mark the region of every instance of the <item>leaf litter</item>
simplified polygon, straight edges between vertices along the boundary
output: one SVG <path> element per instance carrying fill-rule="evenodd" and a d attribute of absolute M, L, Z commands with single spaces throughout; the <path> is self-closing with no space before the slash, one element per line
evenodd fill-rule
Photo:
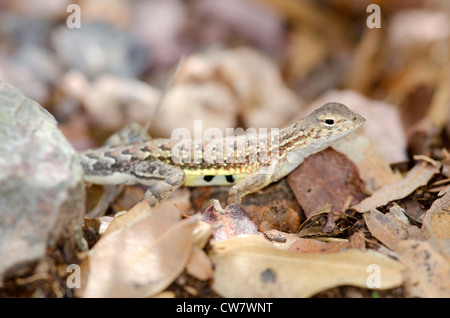
<path fill-rule="evenodd" d="M 180 221 L 180 213 L 174 209 L 152 213 L 147 204 L 143 202 L 133 209 L 140 215 L 134 217 L 131 222 L 116 221 L 122 223 L 117 229 L 103 236 L 91 250 L 82 264 L 82 272 L 89 272 L 84 284 L 84 288 L 80 293 L 82 297 L 146 297 L 154 295 L 163 290 L 182 272 L 191 254 L 194 243 L 194 232 L 200 221 L 200 216 L 194 216 Z"/>
<path fill-rule="evenodd" d="M 447 210 L 449 190 L 441 191 L 440 196 L 428 210 L 423 221 L 423 231 L 415 225 L 416 221 L 407 217 L 402 201 L 425 186 L 439 170 L 436 166 L 425 162 L 418 163 L 402 180 L 386 185 L 367 197 L 374 201 L 367 203 L 361 202 L 357 205 L 378 206 L 364 213 L 357 211 L 347 203 L 342 205 L 343 209 L 331 211 L 331 203 L 323 212 L 311 215 L 302 225 L 296 234 L 263 227 L 261 232 L 240 207 L 235 205 L 226 206 L 223 210 L 218 201 L 213 201 L 203 214 L 182 218 L 172 202 L 153 210 L 143 201 L 125 213 L 118 213 L 83 263 L 84 268 L 90 273 L 84 290 L 79 294 L 84 297 L 104 297 L 108 296 L 133 297 L 155 296 L 177 281 L 183 271 L 198 280 L 210 282 L 212 291 L 223 297 L 308 297 L 337 286 L 354 286 L 379 290 L 402 286 L 405 296 L 438 297 L 448 295 L 448 255 L 442 256 L 442 250 L 448 249 L 448 226 Z M 382 271 L 381 280 L 371 280 L 370 264 L 374 264 Z M 185 284 L 184 289 L 195 295 L 199 293 L 193 288 Z M 125 270 L 140 274 L 130 276 L 119 274 Z M 433 271 L 433 278 L 426 271 Z M 205 245 L 210 246 L 205 254 Z M 242 280 L 247 283 L 242 287 Z"/>
<path fill-rule="evenodd" d="M 384 3 L 382 9 L 387 18 L 380 29 L 368 29 L 365 24 L 366 4 L 356 2 L 344 8 L 333 1 L 315 3 L 311 1 L 265 0 L 264 20 L 274 32 L 267 32 L 252 20 L 229 12 L 231 6 L 222 6 L 206 1 L 182 1 L 153 4 L 135 3 L 100 13 L 113 27 L 140 26 L 135 35 L 150 43 L 152 62 L 150 69 L 138 68 L 145 76 L 125 79 L 107 67 L 109 63 L 92 67 L 100 75 L 90 76 L 77 67 L 78 58 L 61 59 L 62 55 L 47 55 L 60 72 L 58 79 L 45 66 L 44 84 L 38 80 L 39 58 L 31 72 L 24 72 L 29 61 L 16 52 L 18 47 L 5 38 L 6 58 L 0 61 L 5 77 L 46 103 L 45 107 L 53 113 L 72 144 L 80 149 L 100 144 L 107 135 L 134 120 L 145 122 L 154 109 L 161 91 L 153 86 L 167 67 L 176 63 L 180 52 L 193 51 L 168 94 L 151 130 L 152 135 L 168 137 L 175 127 L 191 127 L 194 119 L 203 118 L 206 127 L 279 127 L 328 101 L 343 102 L 368 119 L 364 127 L 319 156 L 320 168 L 314 162 L 286 178 L 248 197 L 240 208 L 235 206 L 211 207 L 208 200 L 219 198 L 216 190 L 187 190 L 153 210 L 139 202 L 144 190 L 139 187 L 126 187 L 118 199 L 85 218 L 84 232 L 90 251 L 81 253 L 84 290 L 78 296 L 162 296 L 181 289 L 199 297 L 223 295 L 258 296 L 265 292 L 260 286 L 271 286 L 263 296 L 309 297 L 334 286 L 351 285 L 374 290 L 367 262 L 381 266 L 390 276 L 381 275 L 382 287 L 399 289 L 402 297 L 448 297 L 450 236 L 449 203 L 449 84 L 447 7 L 435 0 L 433 6 L 401 1 L 397 4 Z M 29 295 L 16 292 L 17 287 L 29 286 L 34 296 L 60 295 L 28 283 L 34 278 L 51 277 L 53 283 L 62 277 L 45 270 L 47 263 L 40 261 L 25 278 L 18 277 L 2 282 L 3 286 L 13 286 L 11 294 L 0 286 L 0 295 Z M 249 2 L 234 1 L 234 8 L 256 17 Z M 167 13 L 168 19 L 148 19 L 148 13 L 161 12 Z M 210 40 L 221 43 L 221 47 L 200 52 Z M 62 19 L 48 11 L 50 25 L 58 26 Z M 193 279 L 210 293 L 187 284 Z M 110 49 L 115 65 L 122 65 L 115 51 Z M 206 26 L 194 20 L 192 15 L 205 18 Z M 417 154 L 424 155 L 420 164 L 410 158 Z M 153 34 L 161 22 L 165 23 L 159 35 Z M 220 23 L 211 27 L 211 16 Z M 137 17 L 130 14 L 141 11 L 147 13 Z M 190 32 L 185 32 L 184 21 L 190 26 Z M 98 218 L 107 209 L 110 216 Z M 252 283 L 242 289 L 244 279 Z M 9 14 L 10 6 L 5 5 L 5 15 Z M 204 221 L 209 213 L 211 226 Z M 121 13 L 115 19 L 109 12 Z M 55 47 L 62 45 L 55 36 Z M 194 198 L 195 191 L 201 191 L 200 197 Z M 86 5 L 82 12 L 93 10 Z M 350 277 L 353 270 L 360 274 Z"/>

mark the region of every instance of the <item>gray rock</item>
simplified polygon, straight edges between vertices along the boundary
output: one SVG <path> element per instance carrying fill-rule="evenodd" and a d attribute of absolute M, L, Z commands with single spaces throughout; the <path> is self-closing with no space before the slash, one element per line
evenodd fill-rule
<path fill-rule="evenodd" d="M 93 78 L 101 74 L 108 73 L 123 77 L 137 77 L 143 73 L 149 66 L 150 59 L 147 55 L 147 50 L 133 37 L 127 32 L 118 30 L 107 24 L 101 23 L 94 23 L 85 25 L 78 29 L 70 29 L 65 26 L 58 27 L 53 31 L 52 38 L 52 43 L 59 58 L 67 67 L 76 69 L 81 71 L 89 77 Z"/>
<path fill-rule="evenodd" d="M 0 280 L 22 273 L 32 265 L 44 258 L 49 251 L 62 247 L 66 253 L 69 247 L 74 247 L 83 222 L 84 206 L 83 171 L 76 152 L 58 129 L 56 121 L 45 109 L 35 102 L 29 99 L 19 90 L 0 80 Z"/>

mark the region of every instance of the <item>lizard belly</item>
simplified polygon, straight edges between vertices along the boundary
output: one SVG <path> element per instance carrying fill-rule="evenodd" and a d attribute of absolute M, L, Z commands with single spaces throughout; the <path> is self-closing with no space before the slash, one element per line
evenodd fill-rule
<path fill-rule="evenodd" d="M 232 185 L 238 182 L 244 178 L 248 174 L 237 174 L 231 175 L 233 174 L 223 175 L 204 175 L 192 174 L 185 172 L 186 176 L 184 186 L 192 187 L 199 186 L 213 186 L 228 185 Z"/>
<path fill-rule="evenodd" d="M 196 171 L 186 170 L 184 171 L 186 178 L 184 182 L 184 186 L 189 187 L 209 186 L 232 185 L 240 181 L 246 177 L 249 173 L 241 172 L 233 173 L 229 171 L 212 171 L 206 170 Z"/>
<path fill-rule="evenodd" d="M 194 187 L 197 186 L 209 186 L 232 185 L 240 181 L 260 167 L 257 165 L 249 165 L 244 167 L 229 167 L 205 168 L 184 169 L 185 177 L 185 181 L 184 186 Z"/>

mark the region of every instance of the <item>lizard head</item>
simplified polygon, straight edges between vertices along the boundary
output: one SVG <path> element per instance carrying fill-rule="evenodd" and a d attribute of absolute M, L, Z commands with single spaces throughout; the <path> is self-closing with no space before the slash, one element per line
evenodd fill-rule
<path fill-rule="evenodd" d="M 328 140 L 330 142 L 339 139 L 361 127 L 364 124 L 365 120 L 362 116 L 354 112 L 344 105 L 339 103 L 334 102 L 332 103 L 328 103 L 317 109 L 307 117 L 307 123 L 305 133 L 311 136 L 312 138 Z"/>

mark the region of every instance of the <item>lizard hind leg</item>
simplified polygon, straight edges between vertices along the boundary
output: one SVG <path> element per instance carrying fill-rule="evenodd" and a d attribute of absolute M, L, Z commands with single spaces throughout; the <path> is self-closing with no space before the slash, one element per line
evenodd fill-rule
<path fill-rule="evenodd" d="M 176 189 L 184 184 L 185 180 L 185 174 L 183 170 L 166 163 L 156 160 L 152 161 L 145 161 L 137 163 L 133 169 L 133 173 L 138 183 L 149 186 L 144 195 L 144 199 L 149 202 L 151 207 L 156 207 L 171 195 Z"/>
<path fill-rule="evenodd" d="M 117 132 L 113 134 L 105 141 L 104 146 L 119 146 L 133 143 L 138 142 L 143 142 L 151 140 L 151 137 L 145 129 L 144 127 L 137 123 L 131 123 L 126 126 Z M 103 195 L 95 207 L 91 211 L 87 212 L 87 216 L 94 218 L 95 217 L 99 217 L 105 214 L 111 202 L 112 202 L 119 196 L 122 191 L 124 187 L 123 185 L 113 184 L 115 185 L 105 185 L 105 191 Z"/>

